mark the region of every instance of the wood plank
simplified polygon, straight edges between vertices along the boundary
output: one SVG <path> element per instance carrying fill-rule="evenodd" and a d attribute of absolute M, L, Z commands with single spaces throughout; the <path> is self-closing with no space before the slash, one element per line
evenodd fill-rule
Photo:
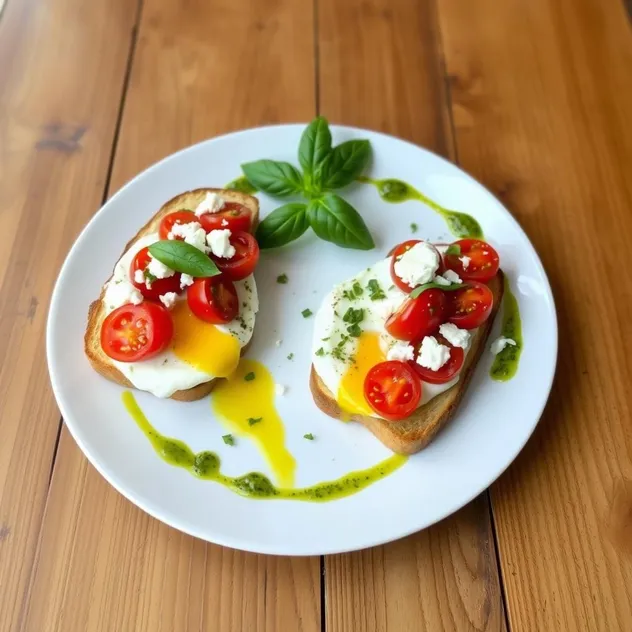
<path fill-rule="evenodd" d="M 514 630 L 629 630 L 632 619 L 632 520 L 632 442 L 630 396 L 632 344 L 625 317 L 632 307 L 632 277 L 623 271 L 632 225 L 632 134 L 628 120 L 632 109 L 632 42 L 624 5 L 616 0 L 542 0 L 498 2 L 494 0 L 445 0 L 439 3 L 447 66 L 451 81 L 458 151 L 462 164 L 503 199 L 531 237 L 548 271 L 556 296 L 560 329 L 559 369 L 551 399 L 533 439 L 505 476 L 492 488 L 510 625 Z"/>
<path fill-rule="evenodd" d="M 179 533 L 148 517 L 113 490 L 85 460 L 64 428 L 45 517 L 38 560 L 24 629 L 33 631 L 136 630 L 287 630 L 320 631 L 320 558 L 279 558 L 246 554 L 208 544 Z M 184 146 L 224 131 L 283 120 L 310 119 L 315 111 L 312 14 L 298 0 L 276 0 L 263 4 L 252 0 L 190 0 L 185 11 L 179 0 L 145 0 L 138 41 L 113 172 L 113 191 L 150 163 Z"/>
<path fill-rule="evenodd" d="M 95 0 L 88 5 L 81 0 L 7 2 L 0 17 L 0 211 L 3 244 L 0 248 L 0 463 L 0 630 L 16 630 L 29 580 L 43 513 L 60 421 L 59 412 L 52 396 L 43 349 L 49 297 L 63 258 L 83 224 L 101 203 L 124 79 L 135 14 L 126 0 Z"/>
<path fill-rule="evenodd" d="M 486 493 L 456 515 L 425 531 L 401 541 L 367 551 L 325 558 L 326 618 L 328 631 L 365 630 L 504 630 L 505 624 Z M 333 121 L 375 129 L 403 137 L 452 158 L 451 136 L 434 4 L 424 0 L 350 0 L 346 2 L 319 0 L 319 21 L 320 111 Z"/>

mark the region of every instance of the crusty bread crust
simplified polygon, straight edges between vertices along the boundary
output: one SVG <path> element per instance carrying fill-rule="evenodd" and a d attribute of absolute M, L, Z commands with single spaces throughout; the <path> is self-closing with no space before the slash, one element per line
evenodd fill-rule
<path fill-rule="evenodd" d="M 146 235 L 157 231 L 161 220 L 166 215 L 177 210 L 194 210 L 204 198 L 207 192 L 215 192 L 222 196 L 225 200 L 239 203 L 249 209 L 252 215 L 253 232 L 257 225 L 259 217 L 259 203 L 257 198 L 243 193 L 229 190 L 210 188 L 202 188 L 183 193 L 168 201 L 138 232 L 126 245 L 121 257 L 129 250 L 136 241 Z M 100 342 L 101 325 L 106 315 L 103 305 L 104 288 L 98 298 L 90 304 L 88 315 L 88 320 L 84 340 L 84 350 L 93 368 L 104 377 L 125 387 L 134 388 L 133 384 L 113 365 L 110 358 L 103 352 Z M 189 389 L 176 391 L 170 398 L 180 401 L 192 401 L 200 399 L 208 395 L 218 381 L 218 377 Z M 249 344 L 242 348 L 241 352 L 242 356 L 248 348 Z"/>
<path fill-rule="evenodd" d="M 504 274 L 499 270 L 498 275 L 488 284 L 494 295 L 494 304 L 491 316 L 474 336 L 457 384 L 448 389 L 419 408 L 409 417 L 399 422 L 391 422 L 378 418 L 356 414 L 349 415 L 342 412 L 334 396 L 325 385 L 312 366 L 310 376 L 310 388 L 316 405 L 328 415 L 337 419 L 351 420 L 361 423 L 389 448 L 399 454 L 408 455 L 416 453 L 428 445 L 438 432 L 451 418 L 463 395 L 484 349 L 496 314 L 502 301 Z"/>

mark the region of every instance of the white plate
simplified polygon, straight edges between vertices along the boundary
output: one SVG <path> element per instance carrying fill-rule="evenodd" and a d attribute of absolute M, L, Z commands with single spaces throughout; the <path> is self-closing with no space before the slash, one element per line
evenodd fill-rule
<path fill-rule="evenodd" d="M 209 541 L 244 550 L 274 554 L 307 555 L 350 551 L 390 541 L 427 527 L 460 508 L 491 484 L 515 458 L 533 431 L 549 395 L 556 363 L 557 329 L 555 309 L 549 283 L 535 250 L 510 213 L 486 190 L 457 167 L 427 151 L 391 136 L 333 125 L 334 142 L 368 137 L 373 148 L 372 178 L 396 177 L 408 182 L 444 206 L 473 214 L 496 249 L 520 304 L 525 345 L 517 377 L 504 384 L 489 379 L 492 356 L 485 352 L 455 417 L 427 448 L 413 457 L 399 470 L 354 496 L 322 504 L 279 500 L 252 500 L 241 497 L 216 483 L 200 480 L 161 461 L 121 404 L 122 389 L 94 373 L 83 353 L 83 336 L 88 305 L 97 295 L 128 240 L 166 200 L 185 190 L 205 186 L 220 186 L 240 175 L 240 163 L 265 157 L 296 162 L 296 152 L 303 125 L 285 125 L 244 131 L 206 141 L 168 157 L 133 179 L 99 211 L 78 238 L 63 266 L 52 298 L 47 331 L 47 352 L 53 388 L 68 429 L 93 465 L 121 493 L 151 515 L 180 530 Z M 343 195 L 359 209 L 377 242 L 376 250 L 366 252 L 343 249 L 308 236 L 278 251 L 263 253 L 256 275 L 262 304 L 249 357 L 262 361 L 288 390 L 276 403 L 285 423 L 288 446 L 298 461 L 296 485 L 302 486 L 336 478 L 352 470 L 368 467 L 389 456 L 389 451 L 360 425 L 339 423 L 320 412 L 312 401 L 308 386 L 313 319 L 303 319 L 301 311 L 308 307 L 315 311 L 331 286 L 383 257 L 394 244 L 411 237 L 410 222 L 420 225 L 416 236 L 433 240 L 453 240 L 441 218 L 416 200 L 394 205 L 383 202 L 371 185 L 353 185 Z M 227 431 L 212 416 L 208 399 L 192 403 L 159 400 L 140 392 L 136 398 L 150 420 L 162 433 L 184 440 L 194 451 L 210 449 L 219 453 L 225 473 L 236 476 L 255 470 L 269 473 L 258 451 L 244 439 L 237 448 L 224 445 L 220 436 Z M 263 217 L 279 203 L 261 195 Z M 281 272 L 291 277 L 287 286 L 274 282 Z M 318 438 L 311 443 L 302 438 L 309 431 Z M 498 335 L 499 317 L 491 337 Z"/>

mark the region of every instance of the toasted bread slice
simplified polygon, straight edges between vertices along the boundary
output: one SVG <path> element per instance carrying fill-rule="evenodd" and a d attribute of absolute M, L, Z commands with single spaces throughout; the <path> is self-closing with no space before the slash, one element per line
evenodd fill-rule
<path fill-rule="evenodd" d="M 355 414 L 349 415 L 342 412 L 334 396 L 324 384 L 312 365 L 310 379 L 310 387 L 315 402 L 320 409 L 328 415 L 335 418 L 356 421 L 361 423 L 389 448 L 398 454 L 409 455 L 417 452 L 427 446 L 437 433 L 450 419 L 457 407 L 466 389 L 472 374 L 484 349 L 496 314 L 501 303 L 503 292 L 503 273 L 499 270 L 498 275 L 488 284 L 494 295 L 494 306 L 489 319 L 483 324 L 472 338 L 470 348 L 461 371 L 459 381 L 453 386 L 417 409 L 410 417 L 398 422 L 390 422 L 380 418 Z"/>
<path fill-rule="evenodd" d="M 209 188 L 191 190 L 181 194 L 168 201 L 138 232 L 126 246 L 121 256 L 122 257 L 138 239 L 148 234 L 158 231 L 160 222 L 165 215 L 178 210 L 194 210 L 204 198 L 207 192 L 214 192 L 219 194 L 227 201 L 240 203 L 251 211 L 253 232 L 258 222 L 259 216 L 259 203 L 257 198 L 243 193 L 229 190 Z M 106 315 L 103 305 L 104 288 L 99 297 L 89 307 L 88 320 L 84 340 L 84 350 L 93 368 L 104 377 L 123 386 L 133 388 L 133 384 L 116 368 L 109 357 L 103 352 L 100 342 L 100 335 L 102 323 Z M 170 398 L 181 401 L 192 401 L 203 398 L 211 392 L 218 378 L 216 378 L 191 388 L 174 392 Z M 248 344 L 241 351 L 242 356 L 249 346 Z"/>

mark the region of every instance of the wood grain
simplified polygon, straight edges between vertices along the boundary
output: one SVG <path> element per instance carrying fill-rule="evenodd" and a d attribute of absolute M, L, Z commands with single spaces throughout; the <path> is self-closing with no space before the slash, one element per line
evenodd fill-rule
<path fill-rule="evenodd" d="M 209 545 L 168 528 L 147 516 L 115 492 L 86 461 L 64 428 L 50 492 L 24 630 L 70 632 L 128 630 L 228 631 L 289 629 L 310 632 L 320 630 L 320 563 L 318 558 L 279 558 L 253 555 Z M 184 146 L 222 132 L 283 120 L 310 119 L 315 111 L 312 13 L 296 0 L 274 0 L 263 5 L 255 0 L 190 0 L 185 6 L 177 0 L 145 0 L 113 171 L 112 192 L 152 162 Z"/>
<path fill-rule="evenodd" d="M 632 37 L 623 4 L 617 0 L 549 1 L 442 0 L 439 4 L 447 67 L 451 80 L 458 154 L 463 165 L 501 197 L 527 231 L 542 258 L 554 288 L 560 328 L 559 367 L 551 399 L 533 439 L 505 476 L 494 486 L 492 495 L 511 627 L 515 630 L 629 630 L 632 619 L 632 429 L 629 391 L 632 350 L 627 318 L 632 306 L 632 280 L 625 259 L 632 230 L 632 136 L 629 119 L 632 108 Z"/>
<path fill-rule="evenodd" d="M 486 493 L 456 515 L 425 531 L 401 541 L 367 551 L 325 558 L 326 626 L 327 631 L 371 630 L 505 630 L 505 623 Z M 318 0 L 319 26 L 320 112 L 335 122 L 367 127 L 397 135 L 453 158 L 453 148 L 436 18 L 432 3 L 420 0 L 350 0 L 345 2 Z"/>
<path fill-rule="evenodd" d="M 44 354 L 44 337 L 49 298 L 60 265 L 75 236 L 101 202 L 135 16 L 125 0 L 96 0 L 88 6 L 81 0 L 33 0 L 29 2 L 8 2 L 0 18 L 0 216 L 2 224 L 2 245 L 0 249 L 0 487 L 0 631 L 18 629 L 43 514 L 60 421 L 59 412 L 52 395 Z M 85 90 L 85 76 L 98 80 L 98 89 Z"/>

